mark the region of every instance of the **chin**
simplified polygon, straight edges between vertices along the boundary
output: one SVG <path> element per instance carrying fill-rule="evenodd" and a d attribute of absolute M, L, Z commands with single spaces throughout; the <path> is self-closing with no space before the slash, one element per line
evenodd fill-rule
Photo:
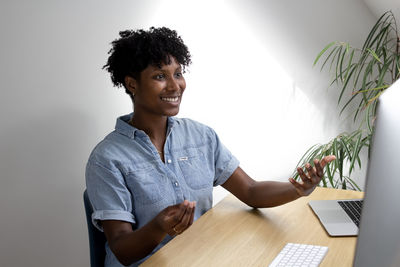
<path fill-rule="evenodd" d="M 178 115 L 179 111 L 175 111 L 177 112 L 168 112 L 166 115 L 170 117 L 172 117 Z"/>
<path fill-rule="evenodd" d="M 175 116 L 179 113 L 179 108 L 173 110 L 169 110 L 164 113 L 165 115 L 170 117 Z"/>

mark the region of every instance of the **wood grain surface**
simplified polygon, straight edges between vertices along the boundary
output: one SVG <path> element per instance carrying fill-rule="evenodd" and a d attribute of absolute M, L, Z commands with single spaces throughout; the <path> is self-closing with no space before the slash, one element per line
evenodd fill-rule
<path fill-rule="evenodd" d="M 140 266 L 232 266 L 268 266 L 287 242 L 327 246 L 329 247 L 328 253 L 323 260 L 321 266 L 352 266 L 356 241 L 356 237 L 330 237 L 326 232 L 307 203 L 313 199 L 333 199 L 362 198 L 364 193 L 354 191 L 323 188 L 318 187 L 311 195 L 281 206 L 272 208 L 256 209 L 249 207 L 230 194 L 200 218 L 183 234 L 176 237 Z"/>

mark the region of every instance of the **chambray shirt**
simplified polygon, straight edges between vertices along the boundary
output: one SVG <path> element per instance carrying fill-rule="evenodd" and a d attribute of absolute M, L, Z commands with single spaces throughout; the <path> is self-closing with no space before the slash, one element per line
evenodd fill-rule
<path fill-rule="evenodd" d="M 189 119 L 169 117 L 167 124 L 167 136 L 164 148 L 164 163 L 161 159 L 155 147 L 146 133 L 127 123 L 133 114 L 128 114 L 117 119 L 115 130 L 105 137 L 94 149 L 89 158 L 86 169 L 86 181 L 88 196 L 93 207 L 92 222 L 98 229 L 102 231 L 100 220 L 119 220 L 131 223 L 134 229 L 142 227 L 166 207 L 180 203 L 186 199 L 190 201 L 196 201 L 195 220 L 212 207 L 212 194 L 213 186 L 221 185 L 229 178 L 239 165 L 238 161 L 223 145 L 214 131 L 209 127 Z M 105 266 L 122 266 L 106 243 L 106 255 Z M 137 266 L 173 238 L 168 236 L 157 246 L 149 256 L 131 265 Z"/>

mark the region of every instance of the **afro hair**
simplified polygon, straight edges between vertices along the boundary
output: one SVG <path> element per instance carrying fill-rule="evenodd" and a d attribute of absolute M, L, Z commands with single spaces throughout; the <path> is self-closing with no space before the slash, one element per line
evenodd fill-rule
<path fill-rule="evenodd" d="M 106 64 L 102 67 L 109 72 L 114 86 L 119 87 L 125 86 L 125 92 L 132 97 L 131 93 L 126 88 L 124 82 L 126 76 L 130 76 L 136 79 L 140 79 L 140 73 L 150 65 L 162 66 L 160 64 L 170 64 L 170 56 L 174 57 L 178 63 L 182 65 L 184 71 L 186 67 L 190 65 L 191 61 L 191 55 L 183 41 L 176 31 L 164 27 L 158 28 L 152 27 L 147 31 L 142 29 L 136 30 L 127 30 L 119 32 L 120 37 L 111 43 L 112 47 L 108 52 L 109 56 Z"/>

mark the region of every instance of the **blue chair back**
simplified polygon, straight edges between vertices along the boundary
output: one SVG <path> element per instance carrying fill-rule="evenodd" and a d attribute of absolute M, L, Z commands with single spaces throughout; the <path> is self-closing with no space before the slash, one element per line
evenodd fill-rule
<path fill-rule="evenodd" d="M 88 197 L 87 190 L 85 190 L 83 194 L 83 198 L 84 202 L 86 216 L 88 232 L 90 252 L 90 267 L 104 267 L 104 262 L 106 253 L 105 248 L 106 239 L 104 233 L 98 230 L 92 223 L 91 216 L 93 212 L 93 209 Z"/>

